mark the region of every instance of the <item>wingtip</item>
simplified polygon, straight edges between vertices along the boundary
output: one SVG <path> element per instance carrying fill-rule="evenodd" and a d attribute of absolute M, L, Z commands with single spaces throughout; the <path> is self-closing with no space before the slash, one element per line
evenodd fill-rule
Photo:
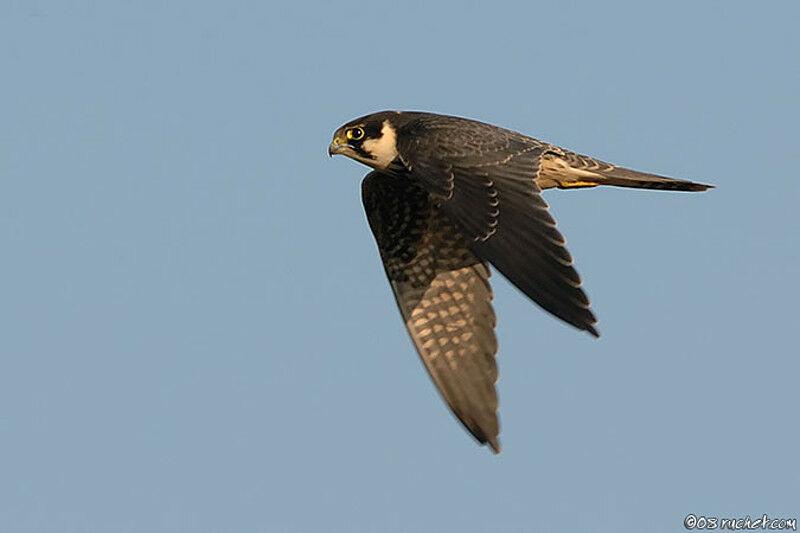
<path fill-rule="evenodd" d="M 492 450 L 495 455 L 499 455 L 502 451 L 500 443 L 498 438 L 493 438 L 488 441 L 488 445 L 490 446 Z"/>

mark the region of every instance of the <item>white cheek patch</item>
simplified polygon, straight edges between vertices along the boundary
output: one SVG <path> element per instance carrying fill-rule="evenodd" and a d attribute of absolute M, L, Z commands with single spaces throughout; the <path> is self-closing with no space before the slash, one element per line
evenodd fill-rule
<path fill-rule="evenodd" d="M 362 145 L 363 149 L 374 158 L 370 163 L 374 168 L 384 169 L 388 167 L 393 160 L 397 158 L 398 154 L 396 143 L 397 139 L 395 130 L 391 125 L 387 119 L 382 123 L 381 137 L 364 141 Z"/>

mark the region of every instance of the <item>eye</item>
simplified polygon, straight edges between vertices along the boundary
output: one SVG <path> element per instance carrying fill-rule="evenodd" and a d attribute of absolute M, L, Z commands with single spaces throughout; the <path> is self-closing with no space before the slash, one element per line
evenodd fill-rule
<path fill-rule="evenodd" d="M 361 140 L 364 136 L 364 130 L 359 127 L 354 128 L 346 130 L 346 136 L 348 140 Z"/>

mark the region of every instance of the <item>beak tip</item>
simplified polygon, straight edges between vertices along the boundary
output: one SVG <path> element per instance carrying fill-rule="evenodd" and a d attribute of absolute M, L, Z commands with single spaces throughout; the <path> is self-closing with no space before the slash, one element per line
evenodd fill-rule
<path fill-rule="evenodd" d="M 343 145 L 335 144 L 331 144 L 328 148 L 328 153 L 329 157 L 331 157 L 340 153 L 344 150 L 344 146 Z"/>

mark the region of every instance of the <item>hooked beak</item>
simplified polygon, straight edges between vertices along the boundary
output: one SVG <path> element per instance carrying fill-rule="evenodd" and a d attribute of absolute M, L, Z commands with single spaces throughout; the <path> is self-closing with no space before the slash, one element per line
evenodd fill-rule
<path fill-rule="evenodd" d="M 337 132 L 328 148 L 328 152 L 329 156 L 332 156 L 344 152 L 349 146 L 341 133 Z"/>

